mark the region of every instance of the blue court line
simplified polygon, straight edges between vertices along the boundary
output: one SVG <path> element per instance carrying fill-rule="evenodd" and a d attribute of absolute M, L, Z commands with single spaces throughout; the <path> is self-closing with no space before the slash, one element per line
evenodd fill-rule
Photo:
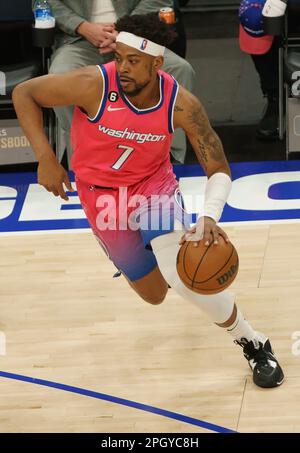
<path fill-rule="evenodd" d="M 79 394 L 93 398 L 102 400 L 148 412 L 176 420 L 210 430 L 219 433 L 235 433 L 235 431 L 213 424 L 200 420 L 177 413 L 147 405 L 101 393 L 96 392 L 55 382 L 45 380 L 11 373 L 0 371 L 0 377 L 26 382 L 34 384 L 58 389 L 73 393 Z"/>

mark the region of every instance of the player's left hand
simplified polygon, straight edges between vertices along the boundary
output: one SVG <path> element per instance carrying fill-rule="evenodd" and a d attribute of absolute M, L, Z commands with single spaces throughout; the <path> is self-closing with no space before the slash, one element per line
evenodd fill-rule
<path fill-rule="evenodd" d="M 193 241 L 195 247 L 199 246 L 199 243 L 203 238 L 205 246 L 209 246 L 213 241 L 214 245 L 218 245 L 218 241 L 220 234 L 226 242 L 229 242 L 229 239 L 227 235 L 216 223 L 212 218 L 208 217 L 200 217 L 197 222 L 195 226 L 186 232 L 182 237 L 179 243 L 181 246 L 184 242 L 189 241 Z"/>

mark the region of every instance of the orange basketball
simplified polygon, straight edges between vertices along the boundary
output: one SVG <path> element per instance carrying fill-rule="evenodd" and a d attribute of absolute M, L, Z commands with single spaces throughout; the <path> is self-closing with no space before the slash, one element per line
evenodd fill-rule
<path fill-rule="evenodd" d="M 237 275 L 239 264 L 239 260 L 237 252 L 235 248 L 231 242 L 225 242 L 222 236 L 219 236 L 219 244 L 215 246 L 212 242 L 209 246 L 205 246 L 203 240 L 201 240 L 198 247 L 194 247 L 194 242 L 185 242 L 181 247 L 177 256 L 177 271 L 183 283 L 190 289 L 201 294 L 216 294 L 229 287 Z"/>

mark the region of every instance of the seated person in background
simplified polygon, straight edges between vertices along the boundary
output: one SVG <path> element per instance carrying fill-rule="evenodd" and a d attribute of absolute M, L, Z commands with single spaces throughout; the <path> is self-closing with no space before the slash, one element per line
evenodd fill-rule
<path fill-rule="evenodd" d="M 103 0 L 98 0 L 82 2 L 81 0 L 49 0 L 59 32 L 56 38 L 55 52 L 52 57 L 50 73 L 62 73 L 88 65 L 103 64 L 113 60 L 114 56 L 112 44 L 117 34 L 114 30 L 114 24 L 117 19 L 127 14 L 142 14 L 159 11 L 162 7 L 173 7 L 173 0 L 133 0 L 129 1 Z M 188 62 L 167 48 L 163 70 L 174 76 L 178 82 L 190 91 L 192 91 L 194 76 L 194 70 Z M 62 107 L 54 109 L 67 146 L 69 162 L 72 152 L 69 133 L 73 111 L 73 107 Z M 171 152 L 175 162 L 184 163 L 186 151 L 186 138 L 183 130 L 178 130 L 174 136 Z M 58 150 L 58 157 L 61 161 L 64 150 Z"/>
<path fill-rule="evenodd" d="M 257 137 L 262 140 L 275 140 L 279 138 L 278 126 L 279 108 L 279 86 L 278 53 L 280 42 L 280 38 L 267 35 L 264 34 L 262 11 L 266 0 L 242 0 L 240 6 L 239 14 L 240 24 L 240 31 L 239 40 L 241 50 L 251 55 L 254 64 L 259 76 L 262 91 L 267 103 L 264 115 L 259 124 L 257 130 Z"/>

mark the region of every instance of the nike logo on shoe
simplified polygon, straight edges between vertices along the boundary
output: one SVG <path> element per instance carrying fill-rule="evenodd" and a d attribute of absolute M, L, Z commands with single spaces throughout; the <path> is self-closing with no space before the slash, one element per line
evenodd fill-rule
<path fill-rule="evenodd" d="M 112 112 L 126 109 L 125 107 L 123 108 L 114 108 L 110 105 L 109 105 L 107 110 L 110 112 Z"/>

